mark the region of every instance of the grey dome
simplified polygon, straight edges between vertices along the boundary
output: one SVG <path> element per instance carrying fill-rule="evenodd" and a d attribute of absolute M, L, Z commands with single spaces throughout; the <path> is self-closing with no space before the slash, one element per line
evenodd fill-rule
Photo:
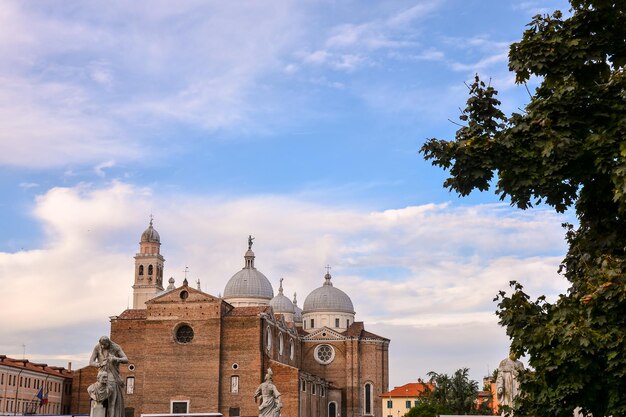
<path fill-rule="evenodd" d="M 273 309 L 275 313 L 295 313 L 293 302 L 283 294 L 283 290 L 282 283 L 283 279 L 281 277 L 279 289 L 279 293 L 271 300 L 269 304 Z"/>
<path fill-rule="evenodd" d="M 305 314 L 313 312 L 344 312 L 354 314 L 354 308 L 351 300 L 349 296 L 338 288 L 333 287 L 331 280 L 331 276 L 328 272 L 325 276 L 325 281 L 322 287 L 320 287 L 311 292 L 306 298 L 303 307 L 303 313 Z"/>
<path fill-rule="evenodd" d="M 142 233 L 140 243 L 146 242 L 151 242 L 160 243 L 160 238 L 159 234 L 153 227 L 153 221 L 151 218 L 149 225 L 149 227 Z"/>
<path fill-rule="evenodd" d="M 245 265 L 243 269 L 233 275 L 227 283 L 224 291 L 223 298 L 227 300 L 231 298 L 257 298 L 271 300 L 274 296 L 273 289 L 268 279 L 258 270 L 254 266 L 254 260 L 255 256 L 252 250 L 249 248 L 245 255 Z"/>

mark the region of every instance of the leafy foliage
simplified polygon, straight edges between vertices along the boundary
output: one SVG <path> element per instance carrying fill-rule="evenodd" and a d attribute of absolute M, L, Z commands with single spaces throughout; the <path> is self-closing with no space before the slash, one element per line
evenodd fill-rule
<path fill-rule="evenodd" d="M 487 190 L 494 181 L 496 194 L 524 210 L 542 202 L 561 212 L 574 207 L 579 226 L 565 225 L 569 248 L 559 270 L 570 283 L 570 289 L 554 303 L 548 303 L 543 296 L 532 301 L 518 282 L 511 282 L 512 294 L 501 291 L 497 297 L 499 318 L 512 340 L 512 349 L 519 355 L 527 355 L 534 372 L 526 372 L 521 378 L 524 395 L 516 404 L 517 415 L 570 416 L 576 407 L 597 416 L 626 416 L 626 221 L 626 20 L 626 6 L 623 1 L 589 0 L 571 0 L 571 16 L 564 19 L 561 12 L 535 16 L 520 41 L 510 46 L 509 68 L 516 73 L 516 83 L 526 83 L 532 75 L 539 77 L 541 82 L 523 111 L 507 117 L 498 109 L 497 92 L 477 77 L 471 87 L 467 107 L 459 118 L 468 124 L 458 130 L 454 141 L 429 139 L 421 149 L 426 159 L 451 172 L 444 185 L 464 196 L 476 189 Z"/>
<path fill-rule="evenodd" d="M 406 417 L 436 417 L 442 414 L 448 414 L 449 412 L 448 410 L 437 405 L 426 402 L 423 402 L 413 407 L 403 416 Z"/>
<path fill-rule="evenodd" d="M 487 411 L 487 414 L 491 414 L 490 409 L 483 407 L 480 410 L 476 408 L 476 402 L 478 395 L 478 382 L 469 379 L 469 368 L 460 368 L 451 377 L 446 374 L 440 374 L 432 371 L 428 373 L 430 379 L 430 383 L 434 385 L 434 389 L 426 397 L 426 402 L 431 405 L 442 414 L 481 414 Z"/>

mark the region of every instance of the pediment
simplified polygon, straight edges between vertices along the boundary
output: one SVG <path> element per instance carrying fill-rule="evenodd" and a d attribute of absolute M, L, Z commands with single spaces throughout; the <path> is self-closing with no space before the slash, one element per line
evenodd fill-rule
<path fill-rule="evenodd" d="M 184 285 L 167 292 L 148 301 L 146 304 L 159 304 L 180 302 L 189 303 L 207 302 L 208 303 L 221 302 L 221 299 L 193 288 Z"/>
<path fill-rule="evenodd" d="M 346 338 L 344 335 L 338 332 L 327 327 L 323 327 L 316 330 L 308 334 L 308 335 L 302 338 L 306 341 L 313 340 L 317 341 L 324 340 L 345 340 Z"/>

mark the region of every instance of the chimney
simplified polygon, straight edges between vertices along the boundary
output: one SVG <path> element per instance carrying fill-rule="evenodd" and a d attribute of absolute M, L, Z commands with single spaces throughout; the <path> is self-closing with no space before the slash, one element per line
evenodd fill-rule
<path fill-rule="evenodd" d="M 68 363 L 67 367 L 68 371 L 72 371 L 72 362 L 68 362 Z"/>

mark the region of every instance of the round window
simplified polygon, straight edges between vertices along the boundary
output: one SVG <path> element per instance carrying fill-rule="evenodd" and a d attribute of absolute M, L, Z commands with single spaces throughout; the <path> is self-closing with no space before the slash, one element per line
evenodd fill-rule
<path fill-rule="evenodd" d="M 332 346 L 325 344 L 321 344 L 323 345 L 318 345 L 315 349 L 314 354 L 316 361 L 321 364 L 328 364 L 332 362 L 334 358 L 335 354 L 334 348 Z"/>
<path fill-rule="evenodd" d="M 181 325 L 176 331 L 176 341 L 180 343 L 189 343 L 193 340 L 194 334 L 193 330 L 190 326 L 186 325 Z"/>
<path fill-rule="evenodd" d="M 188 298 L 189 294 L 187 291 L 184 290 L 180 292 L 180 297 L 182 300 L 186 300 Z"/>

